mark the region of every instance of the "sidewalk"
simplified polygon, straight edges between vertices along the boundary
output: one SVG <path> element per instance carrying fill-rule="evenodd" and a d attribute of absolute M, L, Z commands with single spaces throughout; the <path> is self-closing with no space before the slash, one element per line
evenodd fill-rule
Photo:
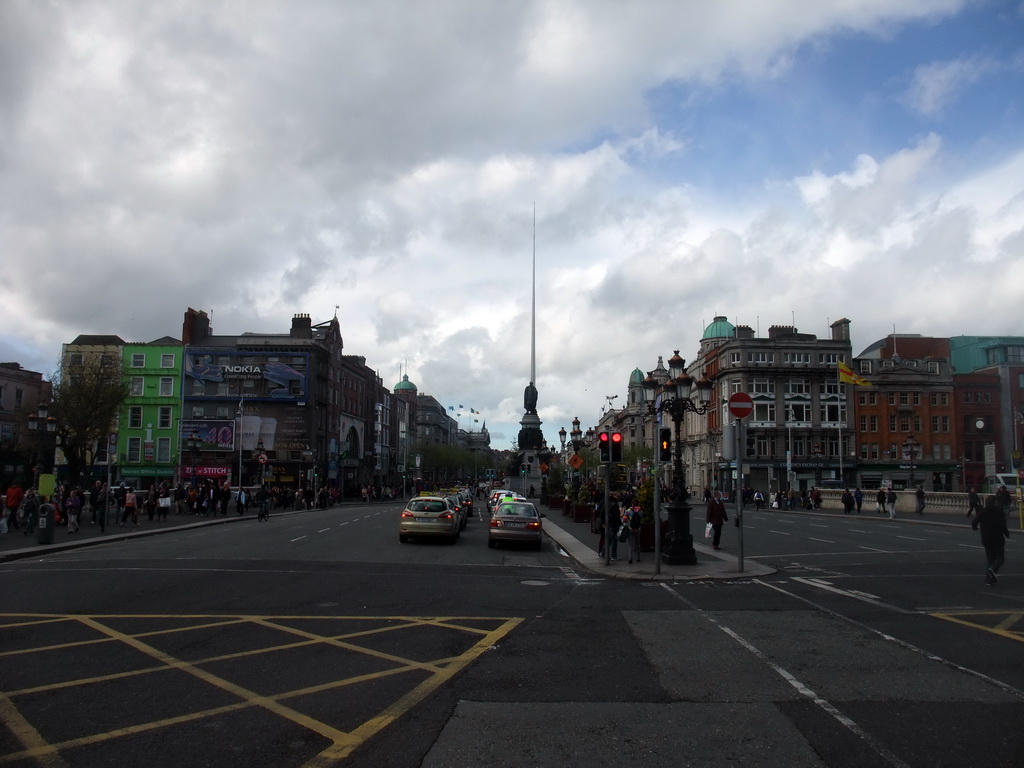
<path fill-rule="evenodd" d="M 82 515 L 84 521 L 77 532 L 71 534 L 66 526 L 58 525 L 54 531 L 54 542 L 50 544 L 37 544 L 37 530 L 30 535 L 24 535 L 22 529 L 10 530 L 0 537 L 0 563 L 4 562 L 114 541 L 159 534 L 176 530 L 237 522 L 255 518 L 255 512 L 241 516 L 229 512 L 226 516 L 212 515 L 208 517 L 170 514 L 165 521 L 156 520 L 150 521 L 143 516 L 137 526 L 127 524 L 122 527 L 116 523 L 107 525 L 104 533 L 99 524 L 92 524 L 89 513 Z M 293 511 L 281 509 L 273 512 L 275 516 Z"/>
<path fill-rule="evenodd" d="M 738 557 L 723 550 L 716 551 L 694 538 L 694 546 L 698 561 L 696 565 L 672 565 L 661 563 L 660 573 L 656 573 L 655 552 L 642 552 L 640 562 L 628 563 L 628 544 L 619 543 L 620 558 L 605 565 L 605 559 L 597 554 L 599 535 L 592 532 L 588 522 L 578 523 L 554 510 L 541 508 L 546 516 L 543 525 L 545 533 L 585 570 L 601 576 L 631 580 L 660 581 L 679 581 L 709 579 L 735 579 L 771 575 L 777 570 L 749 558 L 744 558 L 744 570 L 739 571 Z M 690 513 L 691 531 L 698 522 L 703 531 L 703 507 L 696 508 Z"/>

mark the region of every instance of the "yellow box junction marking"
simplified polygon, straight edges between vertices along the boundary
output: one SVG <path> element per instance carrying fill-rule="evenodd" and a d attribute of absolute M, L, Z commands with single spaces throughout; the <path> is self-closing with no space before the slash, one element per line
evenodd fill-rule
<path fill-rule="evenodd" d="M 993 611 L 963 611 L 932 613 L 934 617 L 973 628 L 981 629 L 1006 638 L 1020 642 L 1024 642 L 1024 611 L 991 610 Z"/>
<path fill-rule="evenodd" d="M 0 716 L 22 748 L 12 754 L 0 755 L 0 765 L 31 759 L 41 766 L 65 767 L 61 752 L 153 730 L 172 727 L 247 708 L 258 708 L 297 724 L 326 739 L 331 744 L 304 765 L 310 768 L 332 767 L 431 694 L 523 622 L 522 618 L 434 616 L 341 616 L 173 615 L 151 614 L 125 615 L 0 614 L 0 646 L 5 665 L 19 663 L 18 657 L 105 643 L 125 645 L 152 659 L 154 664 L 134 669 L 0 692 Z M 17 708 L 17 698 L 172 670 L 180 671 L 237 698 L 237 702 L 50 744 Z M 212 663 L 315 646 L 319 644 L 375 658 L 395 666 L 388 669 L 323 682 L 304 688 L 264 696 L 203 668 Z M 415 671 L 428 676 L 397 700 L 348 733 L 288 706 L 285 702 L 307 695 Z M 210 630 L 233 625 L 269 630 L 294 640 L 191 661 L 182 660 L 146 642 L 147 638 Z M 468 647 L 459 654 L 421 662 L 360 644 L 382 634 L 421 628 L 435 628 L 467 634 Z M 51 626 L 64 635 L 69 624 L 85 628 L 96 636 L 89 639 L 18 649 L 4 637 L 5 631 Z M 373 624 L 369 628 L 337 634 L 320 635 L 298 625 L 311 621 L 322 627 L 337 622 Z M 178 622 L 171 626 L 128 633 L 115 628 L 133 620 Z"/>

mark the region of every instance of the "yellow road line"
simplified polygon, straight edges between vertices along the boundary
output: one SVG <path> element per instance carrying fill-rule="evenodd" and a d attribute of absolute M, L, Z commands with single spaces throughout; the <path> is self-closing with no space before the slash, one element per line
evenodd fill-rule
<path fill-rule="evenodd" d="M 110 614 L 89 616 L 46 614 L 8 614 L 3 617 L 29 619 L 0 628 L 74 621 L 103 635 L 99 639 L 46 646 L 48 651 L 109 642 L 120 642 L 158 661 L 157 666 L 0 693 L 0 715 L 24 750 L 17 753 L 0 756 L 0 765 L 27 759 L 49 768 L 64 768 L 61 751 L 258 706 L 326 738 L 332 745 L 306 764 L 312 768 L 336 764 L 454 676 L 522 622 L 521 618 L 478 617 L 256 616 L 233 616 L 145 614 L 139 615 Z M 19 712 L 12 701 L 13 697 L 169 670 L 182 671 L 241 699 L 236 703 L 73 739 L 49 745 L 42 736 Z M 390 662 L 397 667 L 266 696 L 261 695 L 199 668 L 201 664 L 323 643 Z M 425 672 L 429 676 L 400 699 L 350 733 L 329 726 L 280 702 L 372 680 L 404 674 L 413 671 Z M 302 641 L 218 656 L 189 663 L 176 658 L 148 644 L 140 638 L 247 623 L 303 637 Z M 387 632 L 432 626 L 481 636 L 464 654 L 421 662 L 382 652 L 347 641 Z M 304 620 L 329 621 L 392 621 L 396 624 L 325 637 L 284 623 Z M 201 620 L 202 624 L 178 626 L 132 634 L 123 632 L 101 622 L 105 619 L 127 620 L 148 619 Z M 502 624 L 490 630 L 464 624 L 473 620 Z M 37 652 L 39 647 L 3 655 Z"/>

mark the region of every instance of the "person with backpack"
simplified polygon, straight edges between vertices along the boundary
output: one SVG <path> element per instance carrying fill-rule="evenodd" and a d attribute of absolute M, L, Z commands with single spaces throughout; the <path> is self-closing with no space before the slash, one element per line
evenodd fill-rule
<path fill-rule="evenodd" d="M 640 531 L 642 523 L 642 512 L 639 504 L 634 502 L 626 511 L 624 518 L 624 523 L 628 529 L 629 553 L 629 563 L 640 562 Z"/>
<path fill-rule="evenodd" d="M 981 531 L 981 539 L 986 555 L 986 582 L 990 587 L 997 583 L 997 574 L 1004 562 L 1005 540 L 1009 535 L 1006 518 L 996 497 L 988 496 L 972 522 L 972 529 Z"/>

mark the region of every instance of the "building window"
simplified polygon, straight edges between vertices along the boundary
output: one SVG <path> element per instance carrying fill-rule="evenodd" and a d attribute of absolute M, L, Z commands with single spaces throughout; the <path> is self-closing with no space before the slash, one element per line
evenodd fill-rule
<path fill-rule="evenodd" d="M 892 391 L 887 393 L 888 401 L 889 406 L 895 406 L 897 402 L 897 393 Z"/>
<path fill-rule="evenodd" d="M 128 423 L 128 427 L 137 429 L 142 427 L 142 406 L 131 406 L 128 411 L 129 415 Z"/>
<path fill-rule="evenodd" d="M 825 365 L 836 365 L 839 361 L 839 355 L 836 353 L 820 353 L 819 356 L 819 363 Z"/>
<path fill-rule="evenodd" d="M 773 353 L 765 351 L 752 351 L 748 353 L 748 363 L 773 363 Z"/>
<path fill-rule="evenodd" d="M 1005 362 L 1010 363 L 1024 363 L 1024 346 L 1014 345 L 1008 345 L 1006 348 L 1006 358 Z"/>
<path fill-rule="evenodd" d="M 130 363 L 131 367 L 136 368 L 141 368 L 145 367 L 145 354 L 141 353 L 133 353 L 131 356 Z"/>
<path fill-rule="evenodd" d="M 173 396 L 173 377 L 161 377 L 159 385 L 159 396 Z"/>
<path fill-rule="evenodd" d="M 769 395 L 774 396 L 775 392 L 774 383 L 771 379 L 755 378 L 752 382 L 752 394 L 757 395 Z"/>
<path fill-rule="evenodd" d="M 812 420 L 811 413 L 811 404 L 806 402 L 793 402 L 786 405 L 790 421 L 799 422 L 809 422 Z"/>
<path fill-rule="evenodd" d="M 131 377 L 130 388 L 130 392 L 132 396 L 144 396 L 144 387 L 145 381 L 144 377 Z"/>
<path fill-rule="evenodd" d="M 156 454 L 155 458 L 157 463 L 164 464 L 169 464 L 171 460 L 171 439 L 168 437 L 158 437 L 156 443 Z"/>
<path fill-rule="evenodd" d="M 838 402 L 822 402 L 820 405 L 821 422 L 831 422 L 833 423 L 845 421 L 845 404 Z"/>
<path fill-rule="evenodd" d="M 139 463 L 141 460 L 141 455 L 142 441 L 141 437 L 129 437 L 127 440 L 127 462 L 132 463 Z"/>
<path fill-rule="evenodd" d="M 82 366 L 84 363 L 84 358 L 83 353 L 77 352 L 73 352 L 69 354 L 69 365 L 74 366 Z"/>
<path fill-rule="evenodd" d="M 754 406 L 753 421 L 775 423 L 775 402 L 755 402 Z"/>
<path fill-rule="evenodd" d="M 939 374 L 940 370 L 939 363 L 936 361 L 928 361 L 928 372 L 932 374 Z"/>
<path fill-rule="evenodd" d="M 819 389 L 819 395 L 822 397 L 827 397 L 832 396 L 837 397 L 843 394 L 842 385 L 836 381 L 831 381 L 820 384 Z"/>
<path fill-rule="evenodd" d="M 914 406 L 920 406 L 921 402 L 921 393 L 917 392 L 913 392 L 915 393 L 911 393 L 911 404 Z"/>
<path fill-rule="evenodd" d="M 811 354 L 808 352 L 785 352 L 783 355 L 783 359 L 785 363 L 796 364 L 809 364 L 811 361 Z"/>
<path fill-rule="evenodd" d="M 805 395 L 809 396 L 811 393 L 810 383 L 805 380 L 792 379 L 786 382 L 786 395 Z"/>
<path fill-rule="evenodd" d="M 742 361 L 742 356 L 740 352 L 732 352 L 730 356 L 730 363 L 733 365 L 739 365 Z"/>
<path fill-rule="evenodd" d="M 158 429 L 170 429 L 172 425 L 172 408 L 169 406 L 160 406 L 158 414 Z"/>
<path fill-rule="evenodd" d="M 868 360 L 860 360 L 859 363 L 859 372 L 863 375 L 869 375 L 873 373 L 873 368 L 872 361 Z"/>
<path fill-rule="evenodd" d="M 160 368 L 175 368 L 175 354 L 161 354 Z"/>
<path fill-rule="evenodd" d="M 899 392 L 899 405 L 909 405 L 909 393 L 905 392 Z"/>

